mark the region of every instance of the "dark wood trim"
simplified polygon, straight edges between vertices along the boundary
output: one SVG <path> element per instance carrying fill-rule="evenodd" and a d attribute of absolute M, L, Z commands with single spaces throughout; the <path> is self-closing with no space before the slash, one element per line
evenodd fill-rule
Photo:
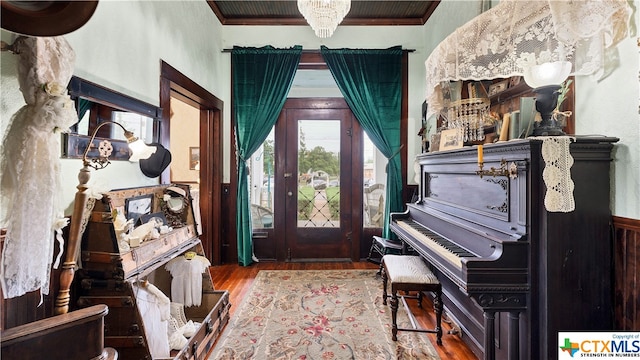
<path fill-rule="evenodd" d="M 137 113 L 148 117 L 155 118 L 161 117 L 161 109 L 155 106 L 130 96 L 107 88 L 73 75 L 68 86 L 70 96 L 75 97 L 81 97 L 85 99 L 117 109 Z"/>
<path fill-rule="evenodd" d="M 214 1 L 207 1 L 207 3 L 222 25 L 268 26 L 299 26 L 308 24 L 301 14 L 297 13 L 293 15 L 273 16 L 274 15 L 258 16 L 240 16 L 232 18 L 225 17 L 221 10 Z M 390 17 L 351 17 L 348 15 L 340 24 L 347 26 L 417 26 L 424 25 L 439 4 L 440 0 L 431 1 L 426 12 L 420 16 Z"/>
<path fill-rule="evenodd" d="M 408 51 L 403 51 L 402 61 L 401 90 L 401 111 L 400 134 L 400 143 L 403 150 L 400 152 L 401 160 L 402 188 L 402 198 L 406 199 L 408 191 L 407 186 L 407 161 L 408 139 L 408 71 Z"/>
<path fill-rule="evenodd" d="M 329 69 L 320 51 L 304 51 L 301 55 L 300 62 L 298 66 L 298 70 L 324 70 Z"/>
<path fill-rule="evenodd" d="M 200 177 L 200 207 L 203 233 L 200 238 L 206 255 L 211 260 L 212 264 L 220 264 L 222 247 L 221 240 L 221 205 L 223 152 L 222 139 L 222 114 L 224 102 L 165 62 L 161 60 L 160 102 L 163 112 L 161 130 L 161 143 L 169 149 L 170 109 L 171 96 L 175 97 L 200 109 L 200 154 L 201 158 Z M 168 168 L 161 176 L 161 183 L 170 183 Z"/>
<path fill-rule="evenodd" d="M 640 329 L 640 281 L 637 276 L 640 271 L 640 220 L 621 217 L 613 216 L 614 240 L 614 318 L 616 330 L 636 330 Z"/>
<path fill-rule="evenodd" d="M 623 229 L 632 231 L 636 232 L 640 232 L 640 219 L 634 219 L 622 217 L 614 216 L 612 217 L 613 221 L 613 224 L 616 229 Z"/>

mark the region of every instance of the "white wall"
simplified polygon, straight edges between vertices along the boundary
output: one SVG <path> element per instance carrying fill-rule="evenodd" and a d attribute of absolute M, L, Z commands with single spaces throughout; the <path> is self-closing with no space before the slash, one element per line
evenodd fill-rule
<path fill-rule="evenodd" d="M 576 77 L 576 106 L 575 111 L 576 133 L 581 135 L 598 134 L 615 137 L 621 140 L 614 146 L 614 158 L 612 174 L 612 206 L 614 215 L 629 218 L 640 219 L 640 123 L 639 110 L 640 77 L 639 66 L 640 62 L 638 40 L 633 37 L 628 37 L 617 47 L 620 65 L 608 77 L 599 81 L 590 77 Z"/>
<path fill-rule="evenodd" d="M 217 64 L 229 61 L 221 55 L 221 25 L 205 1 L 100 1 L 94 15 L 83 27 L 65 37 L 76 53 L 75 75 L 157 106 L 159 105 L 160 63 L 162 59 L 213 94 L 229 92 L 228 77 L 222 75 L 223 68 Z M 159 180 L 145 177 L 141 172 L 138 164 L 124 161 L 114 161 L 105 169 L 93 173 L 91 177 L 105 187 L 113 189 L 157 184 Z M 15 70 L 15 55 L 3 51 L 2 55 L 2 92 L 0 129 L 4 132 L 10 116 L 25 103 L 19 95 Z M 71 204 L 76 190 L 78 170 L 82 167 L 80 160 L 61 159 L 64 185 L 62 190 L 65 204 Z M 2 30 L 2 39 L 11 43 L 11 33 Z"/>
<path fill-rule="evenodd" d="M 308 26 L 221 26 L 205 1 L 100 1 L 94 15 L 86 25 L 66 37 L 77 54 L 76 75 L 158 106 L 160 59 L 164 60 L 224 102 L 224 182 L 229 182 L 232 171 L 228 168 L 232 147 L 230 141 L 230 54 L 221 51 L 234 46 L 257 46 L 272 45 L 278 47 L 301 45 L 306 49 L 318 49 L 323 44 L 331 48 L 383 48 L 399 45 L 416 51 L 409 55 L 409 122 L 408 139 L 409 163 L 420 150 L 418 132 L 425 89 L 424 62 L 432 50 L 444 37 L 480 12 L 480 1 L 443 0 L 425 26 L 366 27 L 362 26 L 340 26 L 330 39 L 317 39 Z M 619 45 L 621 65 L 610 77 L 596 84 L 587 79 L 577 79 L 576 124 L 578 134 L 599 133 L 622 138 L 617 146 L 613 177 L 616 191 L 613 197 L 614 215 L 638 219 L 640 215 L 639 181 L 640 177 L 639 163 L 638 84 L 638 50 L 635 38 L 631 38 Z M 17 92 L 15 72 L 15 55 L 4 52 L 1 56 L 2 98 L 0 105 L 0 130 L 4 131 L 9 117 L 25 103 Z M 155 184 L 157 180 L 144 177 L 136 164 L 119 161 L 92 176 L 108 182 L 110 188 L 139 186 Z M 79 160 L 62 160 L 65 181 L 64 196 L 70 204 L 75 190 L 77 172 L 81 166 Z M 11 34 L 3 30 L 0 34 L 3 40 L 11 42 Z M 413 167 L 409 166 L 408 180 L 413 181 Z"/>

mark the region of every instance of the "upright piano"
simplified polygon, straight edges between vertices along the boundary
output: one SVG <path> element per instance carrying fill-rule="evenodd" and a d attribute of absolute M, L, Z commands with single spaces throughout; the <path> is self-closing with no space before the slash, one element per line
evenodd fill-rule
<path fill-rule="evenodd" d="M 443 298 L 446 314 L 465 341 L 479 358 L 519 360 L 558 359 L 558 331 L 610 331 L 613 325 L 612 246 L 610 200 L 610 174 L 611 152 L 616 138 L 590 136 L 576 138 L 569 146 L 570 157 L 574 162 L 569 171 L 574 185 L 573 195 L 575 210 L 568 212 L 549 211 L 545 205 L 547 186 L 543 177 L 546 164 L 542 154 L 543 140 L 532 138 L 484 145 L 483 173 L 479 171 L 477 148 L 472 147 L 418 155 L 417 160 L 420 165 L 420 192 L 417 202 L 407 204 L 407 211 L 390 215 L 390 230 L 427 261 L 443 285 Z"/>

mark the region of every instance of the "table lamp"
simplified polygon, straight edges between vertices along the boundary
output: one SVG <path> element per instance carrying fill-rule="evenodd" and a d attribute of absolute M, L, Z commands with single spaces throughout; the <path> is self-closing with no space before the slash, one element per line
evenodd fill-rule
<path fill-rule="evenodd" d="M 540 114 L 542 121 L 534 123 L 533 136 L 554 136 L 565 135 L 561 127 L 553 116 L 553 111 L 557 108 L 558 92 L 561 88 L 561 84 L 566 80 L 570 73 L 572 66 L 570 62 L 566 61 L 556 61 L 554 62 L 547 62 L 526 68 L 524 72 L 524 80 L 533 90 L 536 95 L 535 103 L 536 109 Z"/>

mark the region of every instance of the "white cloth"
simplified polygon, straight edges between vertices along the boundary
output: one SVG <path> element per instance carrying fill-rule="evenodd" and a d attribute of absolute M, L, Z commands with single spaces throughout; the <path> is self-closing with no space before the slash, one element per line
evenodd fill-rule
<path fill-rule="evenodd" d="M 614 67 L 605 60 L 616 58 L 611 55 L 614 46 L 627 36 L 629 20 L 633 11 L 626 0 L 584 0 L 562 1 L 552 0 L 538 1 L 502 0 L 497 5 L 460 27 L 441 42 L 432 52 L 426 61 L 426 94 L 428 117 L 441 111 L 444 106 L 440 82 L 464 80 L 486 80 L 523 76 L 526 68 L 545 62 L 563 60 L 572 62 L 572 75 L 596 75 L 601 78 Z"/>
<path fill-rule="evenodd" d="M 198 255 L 190 260 L 183 256 L 176 257 L 168 262 L 165 266 L 166 270 L 170 272 L 172 276 L 171 289 L 171 301 L 181 303 L 186 307 L 193 306 L 200 306 L 202 298 L 202 275 L 211 265 L 209 260 L 203 256 Z"/>
<path fill-rule="evenodd" d="M 134 284 L 133 287 L 135 293 L 137 306 L 140 314 L 143 321 L 145 333 L 152 358 L 170 358 L 170 350 L 168 332 L 168 318 L 166 315 L 169 311 L 169 302 L 168 297 L 165 301 L 166 295 L 158 295 L 162 294 L 156 287 L 151 284 L 144 286 L 138 286 Z"/>
<path fill-rule="evenodd" d="M 66 131 L 78 120 L 75 108 L 67 92 L 66 87 L 73 73 L 75 53 L 63 37 L 24 37 L 15 42 L 20 59 L 18 63 L 18 80 L 26 105 L 13 115 L 3 139 L 0 160 L 0 183 L 4 218 L 2 223 L 8 228 L 0 268 L 0 277 L 4 298 L 13 298 L 39 289 L 42 294 L 49 294 L 49 281 L 54 249 L 54 233 L 66 225 L 60 195 L 60 133 Z"/>
<path fill-rule="evenodd" d="M 575 210 L 575 202 L 573 194 L 574 188 L 574 183 L 571 177 L 571 168 L 574 163 L 573 158 L 570 153 L 570 146 L 571 142 L 575 141 L 575 137 L 563 136 L 551 136 L 547 137 L 529 137 L 532 139 L 537 139 L 542 140 L 542 157 L 545 163 L 543 174 L 546 190 L 544 202 L 546 210 L 550 212 L 571 212 Z"/>

